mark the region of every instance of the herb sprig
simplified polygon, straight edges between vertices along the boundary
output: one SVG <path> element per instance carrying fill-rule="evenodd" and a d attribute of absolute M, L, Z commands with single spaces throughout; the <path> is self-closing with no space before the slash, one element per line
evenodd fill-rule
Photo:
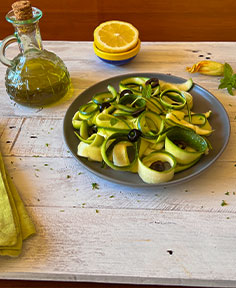
<path fill-rule="evenodd" d="M 220 81 L 220 86 L 219 84 L 218 89 L 222 89 L 227 88 L 227 90 L 230 95 L 234 95 L 233 90 L 233 88 L 236 89 L 236 74 L 234 74 L 232 67 L 227 63 L 225 63 L 224 66 L 224 79 L 223 77 Z"/>

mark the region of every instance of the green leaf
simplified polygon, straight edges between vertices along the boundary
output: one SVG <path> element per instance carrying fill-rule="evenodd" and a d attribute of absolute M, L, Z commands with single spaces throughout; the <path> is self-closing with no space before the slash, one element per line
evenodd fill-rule
<path fill-rule="evenodd" d="M 219 89 L 227 88 L 227 90 L 230 95 L 234 95 L 233 92 L 233 88 L 236 88 L 236 74 L 233 74 L 233 70 L 231 66 L 227 63 L 225 63 L 224 66 L 224 78 L 221 79 L 218 88 Z"/>
<path fill-rule="evenodd" d="M 144 86 L 142 90 L 142 96 L 145 98 L 150 98 L 152 94 L 152 89 L 150 84 L 149 84 L 145 86 Z"/>
<path fill-rule="evenodd" d="M 118 123 L 119 120 L 115 118 L 111 118 L 110 121 L 110 125 L 113 126 Z"/>
<path fill-rule="evenodd" d="M 232 80 L 233 84 L 232 82 L 233 85 L 232 85 L 236 90 L 236 75 L 235 73 L 232 77 L 233 81 Z"/>
<path fill-rule="evenodd" d="M 227 63 L 225 63 L 224 66 L 224 78 L 231 78 L 233 74 L 233 70 L 231 66 Z"/>
<path fill-rule="evenodd" d="M 220 89 L 227 88 L 228 84 L 229 83 L 222 82 L 218 87 L 218 89 Z"/>
<path fill-rule="evenodd" d="M 220 86 L 219 84 L 218 89 L 220 89 L 227 88 L 228 84 L 228 80 L 227 80 L 224 78 L 223 77 L 220 81 Z"/>
<path fill-rule="evenodd" d="M 232 86 L 230 85 L 228 85 L 227 90 L 230 95 L 234 95 L 232 90 Z"/>

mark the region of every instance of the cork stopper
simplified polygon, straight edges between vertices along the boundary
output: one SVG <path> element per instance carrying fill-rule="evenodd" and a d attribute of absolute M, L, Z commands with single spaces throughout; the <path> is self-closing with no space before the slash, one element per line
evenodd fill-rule
<path fill-rule="evenodd" d="M 33 17 L 32 8 L 30 1 L 17 1 L 12 4 L 12 7 L 16 20 L 20 20 L 19 21 L 31 19 Z"/>

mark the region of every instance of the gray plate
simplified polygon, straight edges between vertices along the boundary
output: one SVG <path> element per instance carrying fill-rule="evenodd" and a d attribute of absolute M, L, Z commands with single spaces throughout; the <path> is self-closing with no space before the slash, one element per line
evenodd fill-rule
<path fill-rule="evenodd" d="M 209 138 L 213 148 L 207 156 L 202 157 L 198 163 L 192 167 L 184 171 L 177 173 L 171 181 L 165 183 L 155 184 L 150 184 L 144 183 L 138 175 L 133 173 L 127 172 L 116 171 L 110 168 L 101 168 L 101 163 L 89 161 L 85 158 L 80 157 L 76 155 L 79 141 L 73 131 L 72 120 L 73 116 L 78 110 L 79 106 L 88 102 L 95 93 L 106 91 L 108 84 L 113 85 L 118 91 L 118 84 L 122 79 L 135 76 L 140 77 L 156 77 L 167 82 L 180 83 L 187 81 L 185 79 L 165 74 L 151 73 L 135 73 L 131 74 L 126 74 L 113 77 L 98 83 L 90 87 L 80 94 L 72 103 L 66 113 L 64 119 L 64 139 L 69 149 L 78 161 L 91 172 L 107 180 L 120 184 L 139 187 L 160 187 L 170 185 L 179 184 L 189 180 L 200 174 L 212 165 L 225 149 L 229 139 L 230 133 L 230 125 L 227 113 L 222 105 L 214 95 L 195 83 L 190 92 L 193 97 L 193 101 L 194 105 L 193 110 L 195 112 L 206 112 L 211 109 L 213 113 L 210 118 L 210 123 L 215 130 Z"/>

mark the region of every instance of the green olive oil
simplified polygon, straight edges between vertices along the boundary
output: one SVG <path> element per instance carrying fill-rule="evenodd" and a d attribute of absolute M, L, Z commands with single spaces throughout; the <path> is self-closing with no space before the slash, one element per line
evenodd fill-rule
<path fill-rule="evenodd" d="M 7 71 L 6 78 L 6 90 L 12 100 L 26 106 L 43 106 L 49 104 L 58 100 L 66 94 L 70 86 L 70 78 L 68 72 L 60 62 L 61 62 L 60 58 L 56 59 L 56 55 L 47 51 L 47 57 L 35 57 L 31 58 L 23 57 L 18 57 L 18 62 L 16 59 L 16 65 Z"/>

